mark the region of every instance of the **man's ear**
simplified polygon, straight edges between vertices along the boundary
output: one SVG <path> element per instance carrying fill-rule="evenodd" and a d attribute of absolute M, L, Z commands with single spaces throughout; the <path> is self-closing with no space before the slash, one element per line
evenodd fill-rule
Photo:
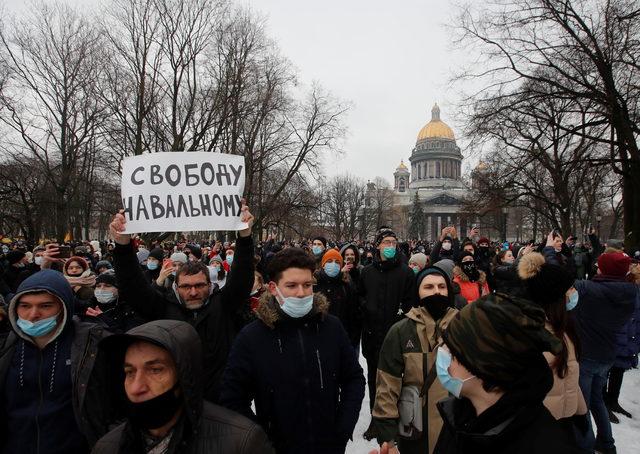
<path fill-rule="evenodd" d="M 273 296 L 277 296 L 277 290 L 276 292 L 277 285 L 274 281 L 270 281 L 267 285 L 267 287 L 269 291 Z"/>

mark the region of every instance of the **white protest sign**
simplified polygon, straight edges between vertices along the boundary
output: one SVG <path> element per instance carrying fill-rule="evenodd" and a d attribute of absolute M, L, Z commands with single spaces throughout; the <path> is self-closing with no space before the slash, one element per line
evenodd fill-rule
<path fill-rule="evenodd" d="M 122 170 L 121 194 L 126 222 L 126 233 L 153 232 L 209 231 L 220 230 L 242 230 L 248 225 L 240 221 L 241 203 L 245 182 L 245 172 L 244 157 L 220 153 L 200 152 L 160 152 L 124 158 Z"/>

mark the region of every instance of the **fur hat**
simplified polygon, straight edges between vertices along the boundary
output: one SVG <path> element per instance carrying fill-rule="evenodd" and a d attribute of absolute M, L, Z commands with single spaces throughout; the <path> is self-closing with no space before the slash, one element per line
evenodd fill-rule
<path fill-rule="evenodd" d="M 543 306 L 547 306 L 563 298 L 567 291 L 573 284 L 574 280 L 568 271 L 563 267 L 546 262 L 542 254 L 535 252 L 531 252 L 521 257 L 518 267 L 518 275 L 524 283 L 530 297 L 535 302 Z"/>

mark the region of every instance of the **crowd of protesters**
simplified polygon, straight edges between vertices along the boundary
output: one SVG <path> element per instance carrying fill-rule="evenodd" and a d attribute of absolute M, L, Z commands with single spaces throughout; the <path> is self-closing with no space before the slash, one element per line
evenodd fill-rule
<path fill-rule="evenodd" d="M 120 212 L 113 217 L 109 241 L 29 246 L 19 241 L 2 246 L 0 286 L 0 375 L 1 384 L 0 453 L 344 453 L 354 431 L 368 387 L 371 422 L 363 437 L 378 440 L 384 453 L 616 453 L 611 424 L 633 416 L 622 407 L 619 398 L 625 371 L 637 366 L 640 343 L 640 251 L 627 251 L 616 241 L 602 245 L 594 230 L 583 241 L 552 231 L 544 240 L 519 243 L 493 242 L 474 227 L 462 237 L 453 226 L 445 227 L 436 241 L 402 241 L 391 227 L 382 226 L 369 241 L 334 242 L 320 236 L 306 240 L 282 241 L 271 237 L 256 243 L 252 235 L 253 216 L 244 204 L 241 217 L 249 226 L 232 241 L 145 241 L 124 233 L 126 221 Z M 358 361 L 361 353 L 367 363 L 366 375 Z"/>

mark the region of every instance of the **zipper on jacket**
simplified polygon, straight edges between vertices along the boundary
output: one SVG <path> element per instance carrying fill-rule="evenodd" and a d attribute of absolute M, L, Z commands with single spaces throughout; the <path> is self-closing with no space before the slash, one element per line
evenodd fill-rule
<path fill-rule="evenodd" d="M 321 390 L 325 389 L 324 388 L 323 381 L 323 375 L 321 361 L 319 351 L 320 350 L 316 349 L 316 353 L 317 361 L 320 377 L 320 382 Z"/>
<path fill-rule="evenodd" d="M 42 350 L 38 348 L 39 361 L 38 362 L 38 379 L 39 401 L 38 407 L 35 418 L 36 426 L 36 453 L 39 454 L 40 452 L 40 433 L 39 418 L 40 412 L 42 408 L 44 399 L 42 389 L 42 369 L 43 357 Z"/>

